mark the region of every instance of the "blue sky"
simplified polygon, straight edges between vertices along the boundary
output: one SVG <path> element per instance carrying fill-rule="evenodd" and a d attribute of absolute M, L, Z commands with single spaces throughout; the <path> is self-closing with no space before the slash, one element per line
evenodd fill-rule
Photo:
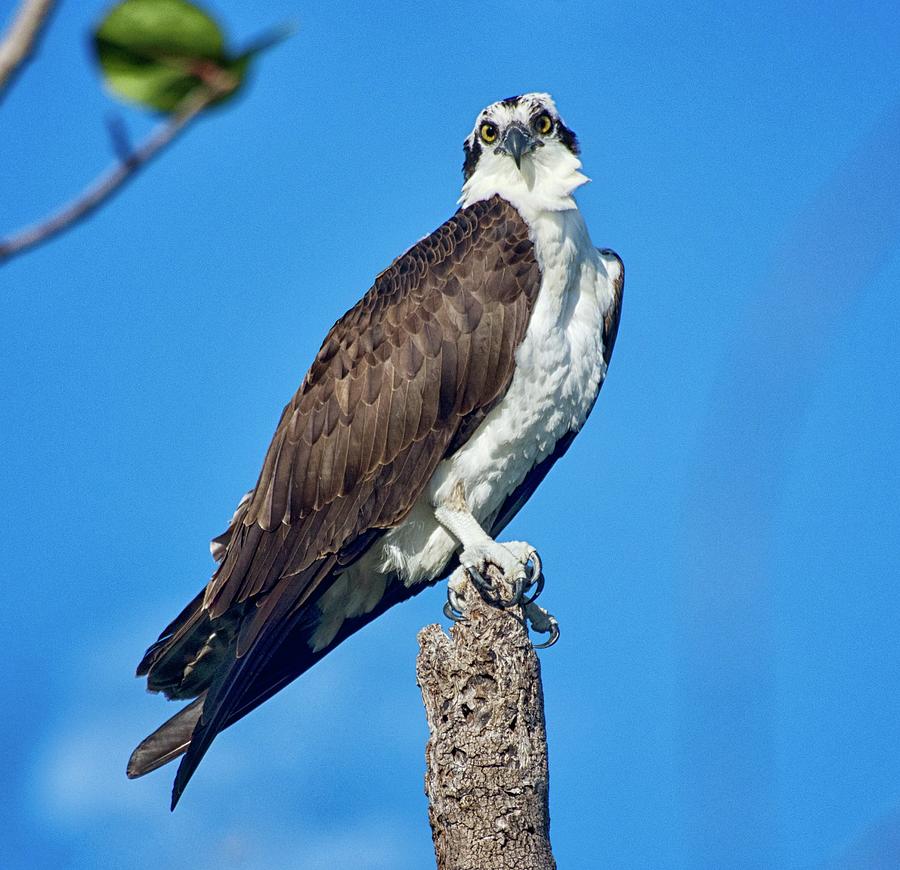
<path fill-rule="evenodd" d="M 586 430 L 509 531 L 539 546 L 549 578 L 544 600 L 562 622 L 563 640 L 542 656 L 550 744 L 552 836 L 559 867 L 673 868 L 900 867 L 900 649 L 897 577 L 900 490 L 897 329 L 900 306 L 900 13 L 889 4 L 601 4 L 566 2 L 335 5 L 330 3 L 211 3 L 237 43 L 286 18 L 299 22 L 297 35 L 264 58 L 243 98 L 199 123 L 115 201 L 78 229 L 0 269 L 0 430 L 6 689 L 0 727 L 4 747 L 2 867 L 427 868 L 433 861 L 423 790 L 424 717 L 414 677 L 415 631 L 439 618 L 444 591 L 436 588 L 383 617 L 246 720 L 219 737 L 174 816 L 167 811 L 172 769 L 129 783 L 123 769 L 131 747 L 172 709 L 131 677 L 144 647 L 210 575 L 207 545 L 253 480 L 282 406 L 296 387 L 328 326 L 366 290 L 377 271 L 452 213 L 461 180 L 462 142 L 482 105 L 517 92 L 548 89 L 581 140 L 589 185 L 578 195 L 595 243 L 621 253 L 628 271 L 623 319 L 609 380 Z M 78 190 L 111 160 L 104 118 L 119 111 L 138 139 L 154 121 L 103 94 L 87 51 L 87 34 L 105 2 L 63 3 L 36 58 L 0 107 L 0 234 L 36 219 Z"/>

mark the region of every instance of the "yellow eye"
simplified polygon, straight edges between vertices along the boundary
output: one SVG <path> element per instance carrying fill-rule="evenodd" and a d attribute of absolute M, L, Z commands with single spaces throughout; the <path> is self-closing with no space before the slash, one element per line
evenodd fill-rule
<path fill-rule="evenodd" d="M 498 134 L 496 126 L 491 123 L 483 123 L 480 128 L 480 133 L 481 137 L 485 143 L 490 144 L 496 141 Z"/>
<path fill-rule="evenodd" d="M 534 123 L 534 128 L 540 135 L 545 135 L 551 132 L 553 128 L 553 122 L 551 118 L 547 113 L 543 113 L 538 117 Z"/>

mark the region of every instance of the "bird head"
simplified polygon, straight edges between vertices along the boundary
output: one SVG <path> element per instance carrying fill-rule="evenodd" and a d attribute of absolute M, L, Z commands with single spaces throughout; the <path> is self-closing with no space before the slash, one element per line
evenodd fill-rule
<path fill-rule="evenodd" d="M 588 180 L 580 171 L 579 148 L 575 134 L 563 121 L 552 98 L 547 93 L 529 93 L 493 103 L 479 113 L 473 129 L 464 142 L 465 159 L 463 169 L 465 180 L 461 201 L 464 206 L 498 193 L 524 211 L 559 210 L 576 207 L 570 195 L 574 189 Z"/>

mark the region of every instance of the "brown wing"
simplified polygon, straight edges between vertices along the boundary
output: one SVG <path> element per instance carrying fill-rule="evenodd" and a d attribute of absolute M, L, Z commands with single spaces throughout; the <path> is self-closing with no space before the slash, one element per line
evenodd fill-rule
<path fill-rule="evenodd" d="M 269 592 L 281 576 L 305 574 L 316 562 L 333 556 L 340 565 L 356 558 L 375 534 L 402 521 L 437 467 L 473 415 L 480 416 L 504 395 L 513 374 L 515 349 L 523 338 L 541 279 L 525 223 L 509 204 L 497 197 L 464 209 L 384 270 L 362 300 L 333 326 L 297 394 L 285 408 L 246 511 L 228 543 L 225 558 L 206 590 L 205 603 L 213 619 L 241 603 Z M 252 633 L 242 639 L 242 647 L 252 641 Z"/>
<path fill-rule="evenodd" d="M 540 273 L 525 223 L 510 205 L 496 196 L 463 210 L 385 269 L 361 301 L 334 325 L 296 395 L 284 410 L 255 488 L 239 509 L 229 539 L 214 542 L 222 561 L 206 590 L 202 607 L 183 619 L 184 629 L 161 639 L 142 664 L 152 689 L 156 671 L 164 675 L 171 645 L 182 631 L 188 640 L 206 633 L 197 629 L 197 621 L 212 620 L 214 626 L 240 624 L 229 664 L 223 662 L 209 685 L 202 712 L 177 775 L 172 798 L 176 801 L 209 745 L 304 614 L 304 606 L 320 586 L 363 553 L 373 539 L 406 517 L 440 462 L 471 434 L 471 421 L 479 419 L 506 393 L 514 371 L 516 346 L 522 341 L 540 284 Z"/>
<path fill-rule="evenodd" d="M 617 273 L 610 275 L 613 285 L 613 302 L 604 316 L 602 336 L 604 351 L 604 361 L 609 365 L 613 351 L 619 327 L 624 289 L 625 272 L 623 261 L 616 252 L 608 248 L 598 249 L 604 259 L 611 259 L 617 268 Z"/>

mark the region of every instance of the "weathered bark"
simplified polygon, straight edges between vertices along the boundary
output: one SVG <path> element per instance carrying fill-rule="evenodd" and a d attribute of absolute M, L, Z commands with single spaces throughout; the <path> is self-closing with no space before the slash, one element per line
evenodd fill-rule
<path fill-rule="evenodd" d="M 422 692 L 430 733 L 426 754 L 426 791 L 438 870 L 554 870 L 556 865 L 550 849 L 549 832 L 547 747 L 539 661 L 520 617 L 521 610 L 504 611 L 485 604 L 471 586 L 467 586 L 467 621 L 452 626 L 449 638 L 437 624 L 425 627 L 419 634 L 420 652 L 417 661 L 417 679 Z"/>

